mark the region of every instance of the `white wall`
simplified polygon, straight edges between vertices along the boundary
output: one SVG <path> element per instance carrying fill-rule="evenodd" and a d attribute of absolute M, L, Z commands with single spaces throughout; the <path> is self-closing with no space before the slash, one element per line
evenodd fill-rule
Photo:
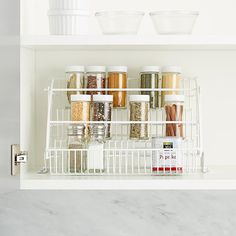
<path fill-rule="evenodd" d="M 141 10 L 147 13 L 151 11 L 160 10 L 200 10 L 200 15 L 197 21 L 194 33 L 197 34 L 227 34 L 229 35 L 236 34 L 236 27 L 233 27 L 234 22 L 236 22 L 236 16 L 235 12 L 236 4 L 236 0 L 226 0 L 222 1 L 206 0 L 142 0 L 91 0 L 91 12 L 92 16 L 94 12 L 101 10 Z M 48 4 L 48 0 L 21 0 L 22 4 L 22 15 L 25 19 L 21 22 L 23 34 L 48 34 L 48 20 L 47 16 Z M 140 34 L 148 33 L 153 35 L 154 31 L 152 24 L 148 15 L 147 15 L 144 20 L 140 30 Z M 101 33 L 96 21 L 93 16 L 91 18 L 91 34 Z"/>

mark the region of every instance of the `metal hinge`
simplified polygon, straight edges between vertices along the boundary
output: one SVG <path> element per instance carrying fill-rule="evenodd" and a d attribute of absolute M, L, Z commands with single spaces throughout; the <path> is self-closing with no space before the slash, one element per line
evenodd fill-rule
<path fill-rule="evenodd" d="M 20 149 L 20 145 L 16 144 L 12 145 L 11 146 L 11 175 L 14 176 L 19 174 L 20 172 L 20 168 L 21 164 L 23 164 L 27 163 L 28 157 L 28 152 L 22 151 Z"/>

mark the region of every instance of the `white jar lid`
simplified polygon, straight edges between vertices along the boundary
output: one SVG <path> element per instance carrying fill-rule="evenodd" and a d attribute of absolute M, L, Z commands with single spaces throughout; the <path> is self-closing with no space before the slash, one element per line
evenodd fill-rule
<path fill-rule="evenodd" d="M 86 72 L 106 72 L 106 67 L 104 66 L 87 66 L 86 68 Z"/>
<path fill-rule="evenodd" d="M 64 15 L 68 16 L 66 15 L 82 16 L 89 16 L 90 14 L 91 13 L 87 10 L 49 10 L 48 12 L 48 16 L 66 16 Z"/>
<path fill-rule="evenodd" d="M 93 95 L 93 101 L 96 102 L 113 102 L 113 95 Z"/>
<path fill-rule="evenodd" d="M 150 100 L 150 96 L 148 95 L 130 95 L 129 97 L 129 101 L 132 102 L 149 102 Z"/>
<path fill-rule="evenodd" d="M 72 102 L 77 101 L 81 101 L 90 102 L 91 100 L 91 95 L 83 95 L 80 94 L 76 95 L 71 95 L 71 100 Z"/>
<path fill-rule="evenodd" d="M 66 67 L 65 71 L 66 73 L 73 72 L 84 72 L 85 71 L 85 67 L 83 66 L 79 66 L 73 65 L 75 66 L 70 66 Z"/>
<path fill-rule="evenodd" d="M 181 73 L 182 71 L 181 67 L 177 66 L 166 66 L 162 68 L 162 72 L 165 73 L 169 73 L 167 72 L 174 73 Z"/>
<path fill-rule="evenodd" d="M 128 71 L 128 70 L 127 66 L 110 66 L 107 68 L 107 72 L 123 72 L 127 73 Z"/>
<path fill-rule="evenodd" d="M 142 66 L 141 73 L 144 72 L 160 72 L 160 67 L 158 66 L 144 66 L 143 68 Z"/>
<path fill-rule="evenodd" d="M 174 102 L 184 102 L 185 100 L 185 96 L 183 95 L 165 95 L 164 99 L 165 103 Z"/>

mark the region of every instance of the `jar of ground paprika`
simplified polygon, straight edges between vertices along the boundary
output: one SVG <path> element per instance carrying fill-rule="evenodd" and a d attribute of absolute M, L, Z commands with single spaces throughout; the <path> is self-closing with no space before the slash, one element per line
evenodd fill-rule
<path fill-rule="evenodd" d="M 102 90 L 106 88 L 106 70 L 105 66 L 87 66 L 86 71 L 85 84 L 85 88 L 86 88 L 89 90 L 85 93 L 90 95 L 99 94 L 105 94 L 105 92 L 106 91 Z M 97 89 L 99 90 L 96 90 Z"/>
<path fill-rule="evenodd" d="M 112 90 L 108 92 L 109 95 L 113 95 L 113 107 L 116 108 L 126 108 L 126 102 L 127 92 L 121 90 L 127 88 L 127 72 L 128 70 L 126 66 L 111 66 L 107 68 L 108 74 L 108 88 L 111 89 L 117 89 L 113 91 Z"/>

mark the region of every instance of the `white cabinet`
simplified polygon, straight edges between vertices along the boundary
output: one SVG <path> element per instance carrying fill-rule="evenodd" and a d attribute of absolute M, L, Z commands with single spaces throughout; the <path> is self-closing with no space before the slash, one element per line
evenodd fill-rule
<path fill-rule="evenodd" d="M 234 123 L 236 117 L 234 96 L 236 85 L 234 77 L 236 73 L 236 37 L 218 36 L 158 36 L 154 35 L 122 36 L 103 36 L 99 35 L 77 36 L 55 36 L 39 35 L 35 34 L 30 36 L 24 24 L 21 39 L 21 97 L 20 101 L 21 105 L 21 149 L 29 152 L 29 162 L 21 169 L 21 189 L 28 189 L 219 189 L 227 189 L 236 188 L 236 161 L 233 150 L 236 130 Z M 129 69 L 129 76 L 137 79 L 141 66 L 146 65 L 182 65 L 185 76 L 197 77 L 201 87 L 203 148 L 205 155 L 205 160 L 203 164 L 209 168 L 208 173 L 191 173 L 180 176 L 85 176 L 71 176 L 61 175 L 57 176 L 41 171 L 44 166 L 44 159 L 47 118 L 47 89 L 50 84 L 51 79 L 56 78 L 64 79 L 64 67 L 75 64 L 80 65 L 127 65 Z M 22 24 L 27 22 L 35 16 L 27 14 L 22 16 Z M 26 6 L 34 8 L 29 2 L 23 0 L 22 8 L 23 12 Z M 39 21 L 36 15 L 36 21 L 29 26 L 35 31 Z M 46 22 L 45 17 L 41 21 Z"/>

